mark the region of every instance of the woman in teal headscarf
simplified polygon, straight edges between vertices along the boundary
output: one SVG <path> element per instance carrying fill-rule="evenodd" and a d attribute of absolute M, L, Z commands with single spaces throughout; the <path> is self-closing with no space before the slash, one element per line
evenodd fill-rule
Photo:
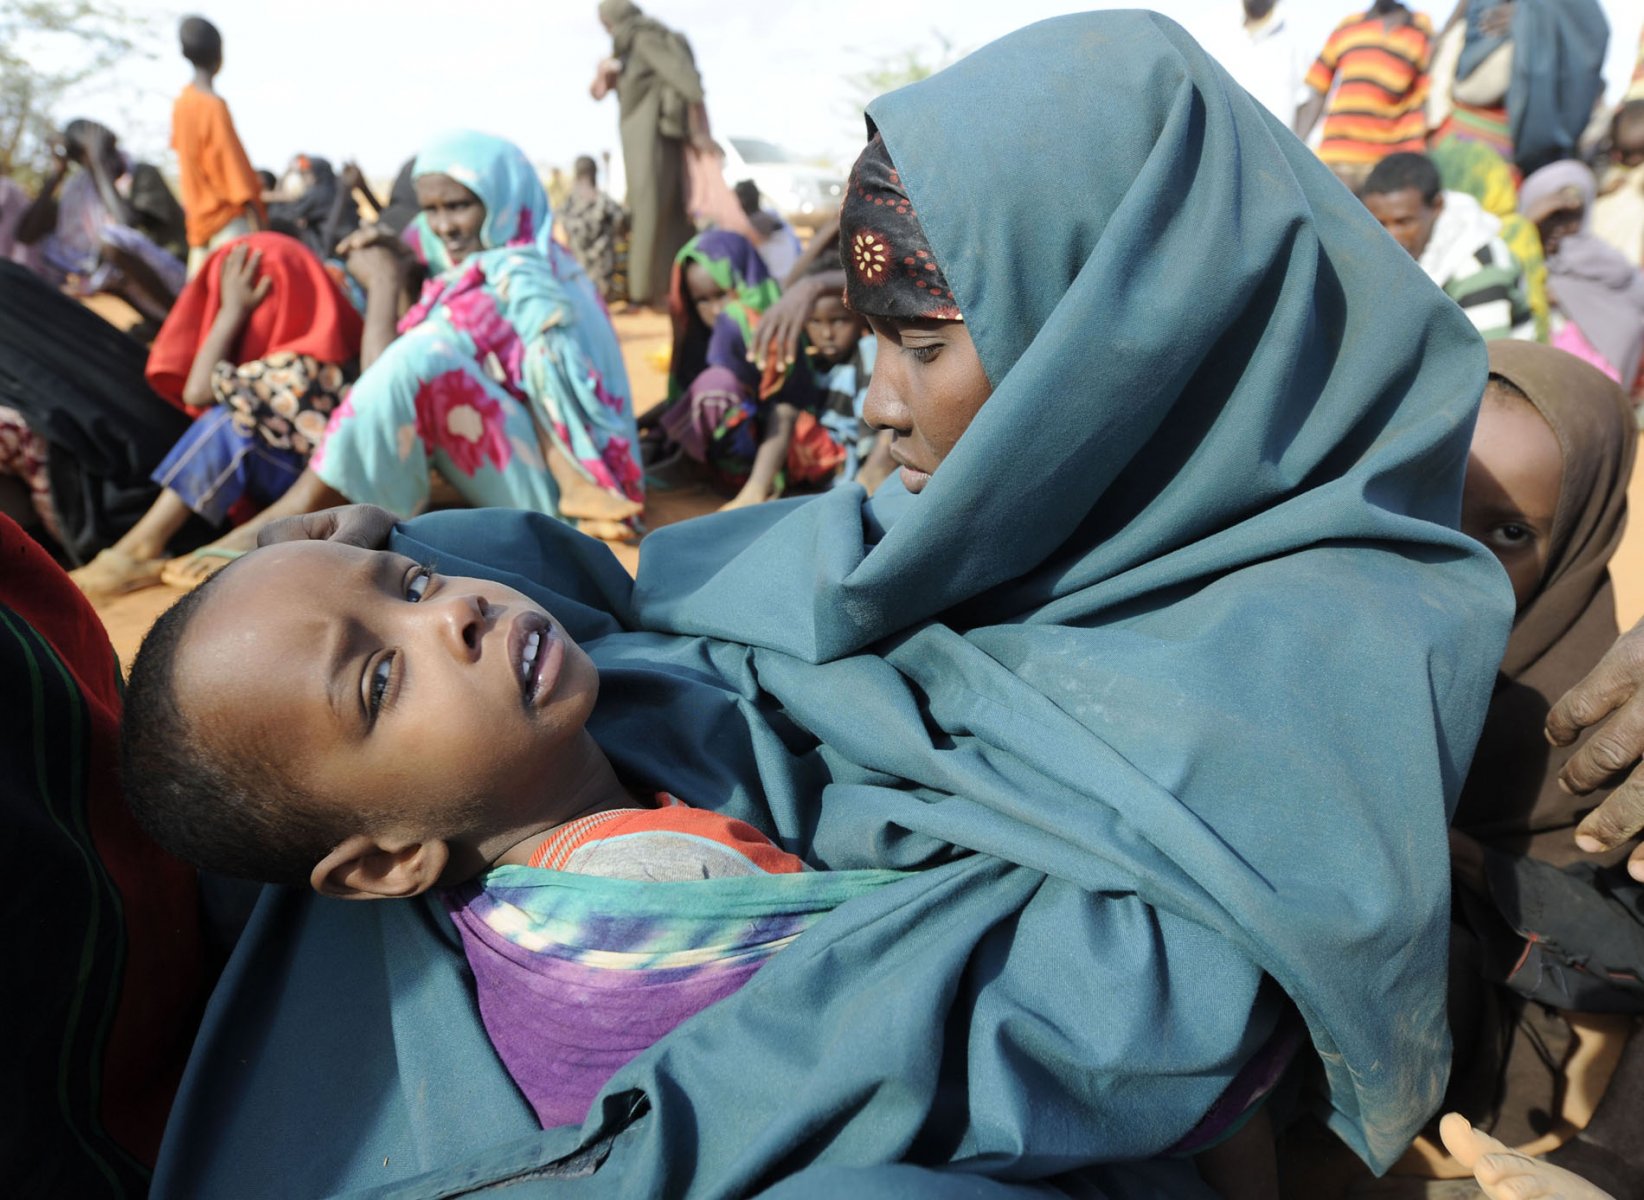
<path fill-rule="evenodd" d="M 518 147 L 502 138 L 459 131 L 433 140 L 418 155 L 412 172 L 424 210 L 404 236 L 432 273 L 419 301 L 399 321 L 399 335 L 366 370 L 333 415 L 311 465 L 276 512 L 304 512 L 347 498 L 411 516 L 428 501 L 430 465 L 471 505 L 519 508 L 585 522 L 589 532 L 620 537 L 642 506 L 643 492 L 630 390 L 618 343 L 602 303 L 574 258 L 551 240 L 548 201 L 533 168 Z"/>
<path fill-rule="evenodd" d="M 625 776 L 753 822 L 816 866 L 909 868 L 914 876 L 836 909 L 733 997 L 692 1019 L 615 1076 L 583 1125 L 536 1133 L 481 1034 L 450 936 L 429 908 L 267 896 L 208 1015 L 156 1183 L 158 1194 L 256 1193 L 255 1180 L 314 1194 L 400 1179 L 396 1195 L 435 1196 L 510 1182 L 519 1196 L 742 1195 L 890 1197 L 946 1195 L 1205 1195 L 1183 1153 L 1223 1138 L 1274 1081 L 1301 1033 L 1305 1101 L 1376 1169 L 1386 1168 L 1438 1104 L 1449 1061 L 1444 1005 L 1449 866 L 1445 826 L 1476 739 L 1513 610 L 1505 577 L 1483 548 L 1455 531 L 1472 422 L 1486 376 L 1483 343 L 1331 175 L 1165 18 L 1109 11 L 1036 24 L 869 108 L 902 201 L 924 234 L 952 313 L 884 318 L 871 404 L 915 470 L 868 499 L 854 487 L 679 524 L 647 540 L 636 581 L 584 538 L 527 515 L 439 513 L 398 529 L 390 544 L 449 570 L 504 578 L 553 610 L 600 665 L 603 692 L 590 727 Z M 925 394 L 908 382 L 962 349 L 971 343 L 985 387 Z"/>

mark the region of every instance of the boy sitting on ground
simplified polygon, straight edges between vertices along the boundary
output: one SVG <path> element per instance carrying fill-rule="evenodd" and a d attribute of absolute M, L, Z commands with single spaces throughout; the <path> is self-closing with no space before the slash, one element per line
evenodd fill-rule
<path fill-rule="evenodd" d="M 133 812 L 158 842 L 201 869 L 357 899 L 410 898 L 436 888 L 462 938 L 492 1045 L 546 1127 L 580 1120 L 613 1073 L 680 1022 L 739 988 L 779 949 L 839 903 L 898 877 L 889 871 L 815 872 L 750 825 L 623 782 L 585 726 L 600 689 L 598 670 L 558 622 L 521 592 L 487 580 L 443 576 L 405 556 L 328 541 L 270 545 L 232 564 L 161 616 L 133 664 L 122 733 L 124 778 Z M 592 987 L 603 997 L 597 1013 L 576 1000 Z"/>

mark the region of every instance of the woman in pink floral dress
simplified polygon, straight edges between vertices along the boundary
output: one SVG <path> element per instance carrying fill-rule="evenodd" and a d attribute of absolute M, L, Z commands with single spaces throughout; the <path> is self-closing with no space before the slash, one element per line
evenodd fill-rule
<path fill-rule="evenodd" d="M 630 390 L 617 340 L 602 303 L 574 259 L 550 241 L 548 201 L 532 167 L 516 145 L 487 135 L 462 131 L 439 138 L 418 156 L 413 173 L 423 211 L 406 235 L 433 273 L 419 301 L 399 322 L 400 335 L 361 377 L 332 418 L 305 485 L 292 488 L 299 512 L 347 501 L 374 503 L 408 516 L 426 504 L 432 465 L 470 505 L 523 508 L 576 521 L 590 534 L 622 537 L 644 503 Z"/>

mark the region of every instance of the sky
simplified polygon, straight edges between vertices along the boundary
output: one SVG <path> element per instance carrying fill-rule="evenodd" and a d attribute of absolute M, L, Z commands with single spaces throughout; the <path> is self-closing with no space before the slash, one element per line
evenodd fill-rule
<path fill-rule="evenodd" d="M 609 38 L 597 21 L 595 0 L 369 0 L 215 0 L 201 11 L 150 0 L 125 0 L 123 7 L 151 24 L 150 55 L 133 57 L 105 79 L 69 97 L 58 116 L 103 119 L 137 155 L 167 166 L 170 103 L 191 72 L 176 50 L 175 23 L 185 12 L 204 11 L 224 33 L 225 67 L 217 82 L 253 162 L 279 173 L 293 155 L 304 152 L 357 161 L 371 178 L 389 178 L 427 134 L 460 126 L 484 129 L 514 139 L 540 166 L 567 165 L 579 154 L 619 153 L 616 98 L 595 103 L 586 92 L 596 63 L 609 52 Z M 773 0 L 736 4 L 721 0 L 647 0 L 644 10 L 690 38 L 702 73 L 715 135 L 764 137 L 803 155 L 848 165 L 861 143 L 863 99 L 848 77 L 912 50 L 934 63 L 945 39 L 961 54 L 1034 20 L 1069 12 L 1130 4 L 1044 0 L 903 0 Z M 1612 98 L 1625 84 L 1644 24 L 1644 0 L 1601 0 L 1613 27 L 1606 76 Z M 1321 45 L 1332 26 L 1355 6 L 1330 0 L 1285 0 L 1285 10 L 1302 46 Z M 1153 7 L 1192 28 L 1219 15 L 1238 20 L 1239 0 L 1161 0 Z M 1454 0 L 1436 0 L 1428 14 L 1439 24 Z"/>

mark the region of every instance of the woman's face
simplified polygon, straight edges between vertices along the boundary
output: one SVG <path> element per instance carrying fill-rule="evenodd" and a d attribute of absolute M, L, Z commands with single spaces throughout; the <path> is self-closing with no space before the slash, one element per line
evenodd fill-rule
<path fill-rule="evenodd" d="M 419 205 L 431 231 L 444 247 L 453 266 L 483 249 L 481 234 L 487 211 L 477 195 L 448 175 L 435 173 L 415 177 L 414 185 Z"/>
<path fill-rule="evenodd" d="M 684 283 L 688 298 L 702 324 L 711 332 L 730 295 L 713 277 L 703 265 L 693 261 L 688 264 L 684 273 Z"/>
<path fill-rule="evenodd" d="M 1549 258 L 1555 255 L 1566 237 L 1579 232 L 1583 221 L 1583 211 L 1580 207 L 1573 209 L 1560 209 L 1542 219 L 1537 225 L 1543 245 L 1544 254 Z"/>
<path fill-rule="evenodd" d="M 964 321 L 867 317 L 878 342 L 876 362 L 865 402 L 864 417 L 872 427 L 892 431 L 890 455 L 899 464 L 902 481 L 910 492 L 919 493 L 961 437 L 993 390 Z"/>

